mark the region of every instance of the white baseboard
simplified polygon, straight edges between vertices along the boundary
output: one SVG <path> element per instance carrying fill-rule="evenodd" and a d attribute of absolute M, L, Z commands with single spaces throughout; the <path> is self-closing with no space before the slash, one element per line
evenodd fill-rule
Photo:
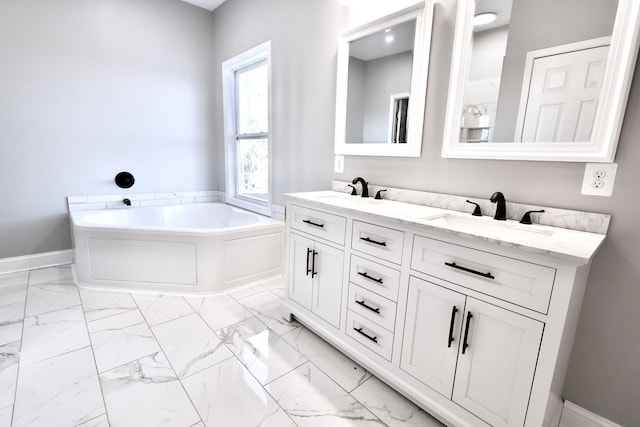
<path fill-rule="evenodd" d="M 565 399 L 563 408 L 559 427 L 621 427 L 621 426 L 587 410 Z"/>
<path fill-rule="evenodd" d="M 73 249 L 65 250 L 30 255 L 0 259 L 0 274 L 15 272 L 39 268 L 70 264 L 73 262 Z"/>

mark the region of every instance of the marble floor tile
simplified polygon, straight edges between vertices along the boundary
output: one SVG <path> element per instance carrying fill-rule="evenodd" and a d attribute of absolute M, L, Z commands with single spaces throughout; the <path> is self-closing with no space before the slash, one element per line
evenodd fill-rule
<path fill-rule="evenodd" d="M 22 332 L 24 315 L 24 302 L 17 302 L 8 305 L 0 306 L 0 345 L 9 343 L 20 340 L 22 336 Z"/>
<path fill-rule="evenodd" d="M 279 334 L 283 334 L 299 327 L 299 323 L 295 322 L 289 322 L 283 318 L 282 299 L 271 291 L 267 290 L 241 299 L 238 301 L 243 305 L 253 314 L 261 320 L 270 328 Z"/>
<path fill-rule="evenodd" d="M 236 358 L 232 358 L 183 380 L 183 384 L 206 426 L 242 427 L 246 426 L 277 427 L 296 426 L 245 367 Z"/>
<path fill-rule="evenodd" d="M 280 277 L 275 279 L 262 283 L 262 286 L 269 290 L 273 292 L 281 298 L 284 298 L 284 288 L 286 285 L 286 281 L 284 277 Z"/>
<path fill-rule="evenodd" d="M 274 381 L 266 386 L 267 390 L 299 427 L 314 426 L 330 426 L 334 427 L 343 426 L 385 426 L 382 422 L 361 404 L 352 397 L 329 377 L 311 363 L 306 363 L 295 370 Z"/>
<path fill-rule="evenodd" d="M 13 304 L 20 302 L 24 303 L 26 297 L 28 278 L 28 271 L 23 272 L 0 275 L 0 306 L 3 306 Z"/>
<path fill-rule="evenodd" d="M 75 306 L 81 305 L 78 289 L 74 284 L 54 283 L 44 283 L 35 285 L 30 284 L 28 288 L 25 312 L 27 316 L 37 315 Z"/>
<path fill-rule="evenodd" d="M 308 361 L 277 334 L 265 326 L 259 319 L 252 318 L 242 322 L 223 329 L 219 333 L 225 343 L 238 358 L 257 379 L 263 385 L 268 383 Z"/>
<path fill-rule="evenodd" d="M 352 396 L 365 406 L 386 424 L 391 427 L 402 426 L 429 427 L 443 427 L 444 425 L 409 401 L 376 377 L 372 377 L 351 392 Z"/>
<path fill-rule="evenodd" d="M 18 285 L 26 287 L 29 277 L 29 271 L 21 271 L 19 272 L 0 274 L 0 290 L 5 287 L 14 286 Z"/>
<path fill-rule="evenodd" d="M 155 339 L 141 313 L 137 310 L 128 312 L 87 323 L 88 328 L 99 372 L 103 372 L 160 351 L 160 347 Z"/>
<path fill-rule="evenodd" d="M 233 356 L 231 352 L 197 314 L 193 313 L 189 315 L 167 322 L 152 327 L 152 331 L 179 378 L 184 378 L 223 361 Z"/>
<path fill-rule="evenodd" d="M 185 299 L 198 313 L 209 326 L 215 331 L 226 327 L 252 317 L 251 313 L 234 299 L 225 294 L 211 297 L 185 297 Z"/>
<path fill-rule="evenodd" d="M 163 353 L 159 352 L 140 359 L 133 361 L 109 371 L 100 374 L 107 411 L 111 426 L 190 426 L 199 422 L 200 418 Z"/>
<path fill-rule="evenodd" d="M 282 338 L 329 376 L 344 389 L 350 392 L 369 378 L 371 374 L 347 356 L 342 353 L 305 327 L 302 327 L 281 336 Z"/>
<path fill-rule="evenodd" d="M 139 310 L 130 294 L 123 292 L 112 292 L 80 288 L 79 290 L 85 317 L 88 322 L 101 319 L 130 311 Z"/>
<path fill-rule="evenodd" d="M 11 424 L 12 417 L 13 411 L 13 404 L 3 407 L 0 406 L 0 426 L 10 426 Z"/>
<path fill-rule="evenodd" d="M 89 346 L 90 342 L 81 306 L 76 306 L 68 308 L 25 318 L 22 343 L 21 357 L 22 363 L 31 363 Z"/>
<path fill-rule="evenodd" d="M 14 402 L 16 385 L 20 356 L 20 341 L 15 341 L 15 342 L 3 345 L 0 345 L 0 408 L 12 407 Z M 7 425 L 9 424 L 4 424 L 0 423 L 0 425 Z"/>
<path fill-rule="evenodd" d="M 256 284 L 254 285 L 241 287 L 240 289 L 229 292 L 228 295 L 232 297 L 237 300 L 249 296 L 253 295 L 257 293 L 264 292 L 266 288 L 260 284 Z"/>
<path fill-rule="evenodd" d="M 28 427 L 74 426 L 95 418 L 105 412 L 99 381 L 91 349 L 88 347 L 28 365 L 28 369 L 20 369 L 18 379 L 13 420 L 13 427 L 30 426 Z"/>
<path fill-rule="evenodd" d="M 110 427 L 109 422 L 106 413 L 88 421 L 77 426 L 75 427 Z"/>
<path fill-rule="evenodd" d="M 194 313 L 194 310 L 182 297 L 170 295 L 157 295 L 138 293 L 132 295 L 140 310 L 150 326 L 156 325 L 162 323 L 190 314 Z"/>

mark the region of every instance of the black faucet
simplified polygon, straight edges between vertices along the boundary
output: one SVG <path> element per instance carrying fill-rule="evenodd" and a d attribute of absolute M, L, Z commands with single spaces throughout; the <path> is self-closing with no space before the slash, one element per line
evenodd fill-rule
<path fill-rule="evenodd" d="M 499 192 L 496 192 L 491 196 L 490 201 L 492 203 L 497 203 L 496 210 L 494 217 L 495 220 L 506 220 L 506 202 L 503 193 Z"/>
<path fill-rule="evenodd" d="M 361 177 L 357 177 L 353 179 L 352 184 L 356 185 L 359 181 L 361 184 L 362 188 L 362 192 L 361 197 L 365 198 L 369 197 L 368 190 L 368 185 L 366 181 Z"/>

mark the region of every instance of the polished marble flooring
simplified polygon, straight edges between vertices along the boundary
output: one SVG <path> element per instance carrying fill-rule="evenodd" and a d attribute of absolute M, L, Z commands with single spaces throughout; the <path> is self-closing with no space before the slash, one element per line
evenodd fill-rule
<path fill-rule="evenodd" d="M 257 285 L 214 297 L 189 297 L 80 290 L 73 284 L 69 266 L 0 275 L 0 426 L 92 427 L 113 426 L 211 426 L 222 427 L 245 426 L 283 427 L 290 426 L 441 426 L 438 422 L 298 323 L 284 321 L 280 315 L 282 280 Z"/>

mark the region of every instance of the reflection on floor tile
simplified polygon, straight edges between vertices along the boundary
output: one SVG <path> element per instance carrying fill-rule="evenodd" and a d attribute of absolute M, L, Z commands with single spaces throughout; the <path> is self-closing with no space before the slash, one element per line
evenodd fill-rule
<path fill-rule="evenodd" d="M 297 322 L 289 322 L 284 319 L 282 315 L 282 299 L 270 291 L 266 291 L 259 293 L 240 299 L 239 302 L 243 305 L 253 314 L 261 320 L 270 328 L 278 334 L 284 334 L 300 326 Z"/>
<path fill-rule="evenodd" d="M 298 426 L 385 426 L 381 421 L 340 387 L 326 375 L 311 363 L 307 363 L 269 384 L 266 388 L 279 404 Z"/>
<path fill-rule="evenodd" d="M 138 308 L 130 294 L 122 292 L 112 292 L 88 289 L 80 289 L 80 295 L 85 316 L 87 321 L 92 321 L 131 311 L 137 310 Z"/>
<path fill-rule="evenodd" d="M 85 422 L 105 413 L 101 391 L 90 346 L 82 349 L 30 364 L 20 369 L 18 379 L 13 420 L 13 426 L 74 426 Z"/>
<path fill-rule="evenodd" d="M 305 328 L 300 329 L 290 332 L 281 337 L 289 343 L 343 388 L 349 392 L 368 379 L 372 375 L 355 362 L 309 330 Z"/>
<path fill-rule="evenodd" d="M 1 345 L 21 340 L 23 326 L 24 312 L 24 301 L 1 306 L 0 307 L 0 345 Z"/>
<path fill-rule="evenodd" d="M 106 414 L 97 417 L 93 419 L 79 425 L 76 427 L 109 427 L 109 421 Z"/>
<path fill-rule="evenodd" d="M 51 284 L 45 283 L 35 285 L 29 284 L 27 295 L 26 308 L 26 315 L 29 316 L 41 314 L 75 306 L 79 306 L 81 303 L 77 287 L 72 284 Z"/>
<path fill-rule="evenodd" d="M 32 286 L 42 284 L 73 284 L 72 272 L 70 266 L 60 266 L 56 267 L 51 267 L 31 270 L 29 273 L 29 285 Z"/>
<path fill-rule="evenodd" d="M 181 317 L 195 312 L 194 310 L 182 297 L 169 295 L 157 295 L 137 293 L 132 295 L 149 325 L 155 325 Z"/>
<path fill-rule="evenodd" d="M 198 374 L 185 379 L 183 383 L 206 426 L 239 426 L 271 426 L 276 427 L 294 425 L 266 391 L 237 359 L 231 358 Z"/>
<path fill-rule="evenodd" d="M 140 312 L 136 310 L 87 323 L 99 373 L 148 355 L 158 352 L 160 348 Z"/>
<path fill-rule="evenodd" d="M 196 310 L 212 330 L 216 331 L 249 318 L 253 315 L 236 301 L 228 295 L 219 295 L 210 297 L 186 297 L 187 302 Z"/>
<path fill-rule="evenodd" d="M 119 367 L 107 372 L 100 374 L 100 378 L 110 421 L 115 426 L 119 425 L 136 426 L 159 426 L 163 425 L 188 426 L 197 423 L 200 419 L 174 372 L 162 352 L 154 354 Z"/>
<path fill-rule="evenodd" d="M 435 419 L 410 402 L 377 378 L 371 377 L 350 394 L 365 406 L 386 424 L 391 427 L 398 426 L 437 427 L 443 426 L 440 422 Z"/>
<path fill-rule="evenodd" d="M 152 330 L 179 378 L 184 378 L 216 364 L 233 356 L 231 352 L 197 314 L 192 314 L 184 317 L 152 327 Z"/>
<path fill-rule="evenodd" d="M 258 380 L 262 385 L 266 384 L 306 362 L 306 358 L 301 355 L 277 334 L 268 328 L 259 319 L 253 318 L 224 329 L 219 332 L 223 340 L 240 360 Z"/>

